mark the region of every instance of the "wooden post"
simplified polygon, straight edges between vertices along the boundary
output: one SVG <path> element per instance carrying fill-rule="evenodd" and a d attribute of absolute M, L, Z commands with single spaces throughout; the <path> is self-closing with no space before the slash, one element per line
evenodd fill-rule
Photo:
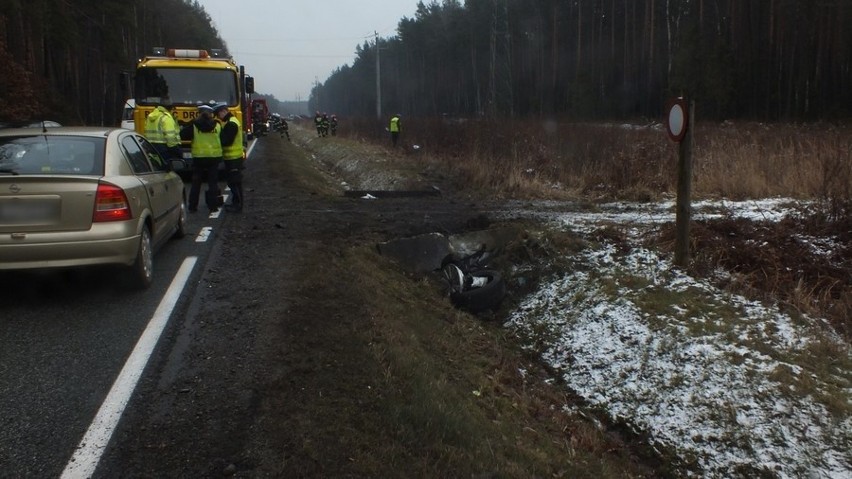
<path fill-rule="evenodd" d="M 676 238 L 674 260 L 674 264 L 684 270 L 688 265 L 690 256 L 689 245 L 689 230 L 691 218 L 691 192 L 692 170 L 693 136 L 695 109 L 694 101 L 690 101 L 688 111 L 688 118 L 685 135 L 679 143 L 677 198 L 676 203 Z"/>

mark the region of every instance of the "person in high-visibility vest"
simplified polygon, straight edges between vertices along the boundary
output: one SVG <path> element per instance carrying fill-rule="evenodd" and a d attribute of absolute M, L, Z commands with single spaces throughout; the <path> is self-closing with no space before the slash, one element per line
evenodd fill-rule
<path fill-rule="evenodd" d="M 243 188 L 242 184 L 244 164 L 244 147 L 241 123 L 228 109 L 228 105 L 223 102 L 214 107 L 214 112 L 217 118 L 222 124 L 220 140 L 222 146 L 223 158 L 226 175 L 226 181 L 231 193 L 231 203 L 225 206 L 227 210 L 241 211 L 244 204 Z"/>
<path fill-rule="evenodd" d="M 188 202 L 189 212 L 197 212 L 202 180 L 206 178 L 207 184 L 207 190 L 205 194 L 205 201 L 210 212 L 216 212 L 222 204 L 221 197 L 218 186 L 218 167 L 223 155 L 223 151 L 220 138 L 221 124 L 214 119 L 212 105 L 203 104 L 198 107 L 198 117 L 190 124 L 184 127 L 179 134 L 183 141 L 191 141 L 192 167 L 192 182 Z"/>
<path fill-rule="evenodd" d="M 390 120 L 389 131 L 390 131 L 393 148 L 397 146 L 398 141 L 401 130 L 401 115 L 396 113 Z"/>
<path fill-rule="evenodd" d="M 159 166 L 163 168 L 167 168 L 170 158 L 181 158 L 182 154 L 180 148 L 179 129 L 176 121 L 171 112 L 171 102 L 164 98 L 160 103 L 147 117 L 145 123 L 145 135 L 157 150 L 165 163 Z"/>

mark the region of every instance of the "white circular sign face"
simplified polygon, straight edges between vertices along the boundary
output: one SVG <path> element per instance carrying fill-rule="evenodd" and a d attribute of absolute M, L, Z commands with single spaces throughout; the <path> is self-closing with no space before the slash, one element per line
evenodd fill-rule
<path fill-rule="evenodd" d="M 686 109 L 686 101 L 682 98 L 674 98 L 668 103 L 669 115 L 666 121 L 666 126 L 668 129 L 669 138 L 675 141 L 680 142 L 686 134 L 687 124 L 688 121 Z"/>
<path fill-rule="evenodd" d="M 674 137 L 680 137 L 683 132 L 685 123 L 685 117 L 683 109 L 680 104 L 674 104 L 669 112 L 668 125 L 670 134 Z"/>

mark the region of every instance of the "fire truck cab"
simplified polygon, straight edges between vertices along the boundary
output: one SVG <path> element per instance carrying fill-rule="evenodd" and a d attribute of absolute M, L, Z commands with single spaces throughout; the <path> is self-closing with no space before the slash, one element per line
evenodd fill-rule
<path fill-rule="evenodd" d="M 269 132 L 269 109 L 265 99 L 260 98 L 251 100 L 249 111 L 250 112 L 248 124 L 251 129 L 251 134 L 256 137 L 263 136 Z"/>
<path fill-rule="evenodd" d="M 145 119 L 154 109 L 164 101 L 169 103 L 180 127 L 190 124 L 197 115 L 197 109 L 200 104 L 226 103 L 234 116 L 243 124 L 243 114 L 248 96 L 253 92 L 253 82 L 246 82 L 244 67 L 236 64 L 233 58 L 224 55 L 223 50 L 213 49 L 209 50 L 171 49 L 156 46 L 150 55 L 138 61 L 133 80 L 133 87 L 135 106 L 133 114 L 134 130 L 144 135 Z M 191 168 L 190 144 L 182 145 L 183 157 Z"/>

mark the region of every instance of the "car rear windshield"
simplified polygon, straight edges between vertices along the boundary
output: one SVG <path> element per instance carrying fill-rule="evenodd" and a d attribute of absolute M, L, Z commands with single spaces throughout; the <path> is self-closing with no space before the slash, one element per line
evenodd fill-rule
<path fill-rule="evenodd" d="M 104 138 L 75 136 L 37 135 L 38 136 L 0 137 L 0 175 L 93 175 L 102 176 L 104 172 Z"/>

